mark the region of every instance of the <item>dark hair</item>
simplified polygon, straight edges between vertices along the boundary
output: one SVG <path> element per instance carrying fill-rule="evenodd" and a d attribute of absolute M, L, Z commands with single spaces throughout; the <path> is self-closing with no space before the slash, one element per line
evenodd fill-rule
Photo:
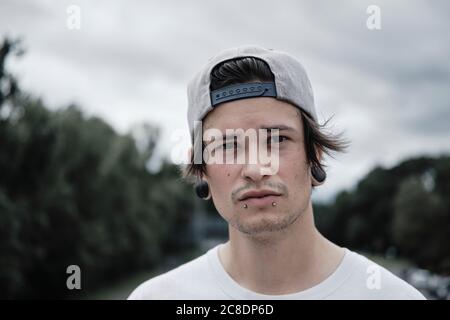
<path fill-rule="evenodd" d="M 213 68 L 211 72 L 210 90 L 216 90 L 232 84 L 247 83 L 256 81 L 267 82 L 274 81 L 274 76 L 266 62 L 256 57 L 243 57 L 236 58 L 222 62 Z M 331 119 L 328 119 L 324 124 L 320 125 L 305 111 L 297 109 L 301 116 L 303 126 L 306 156 L 309 164 L 321 167 L 322 168 L 326 166 L 319 160 L 317 152 L 325 153 L 332 156 L 331 152 L 344 152 L 349 143 L 341 138 L 343 133 L 336 134 L 326 133 L 323 130 Z M 188 180 L 195 178 L 194 182 L 198 182 L 206 171 L 206 167 L 204 163 L 198 164 L 194 164 L 192 152 L 190 163 L 182 169 L 182 177 Z"/>

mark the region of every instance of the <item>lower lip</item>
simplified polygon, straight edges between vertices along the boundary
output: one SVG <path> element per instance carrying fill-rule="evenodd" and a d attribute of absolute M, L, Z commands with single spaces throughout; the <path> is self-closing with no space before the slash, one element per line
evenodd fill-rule
<path fill-rule="evenodd" d="M 248 198 L 244 200 L 241 200 L 241 202 L 248 204 L 246 205 L 258 206 L 260 207 L 265 206 L 272 205 L 272 203 L 276 201 L 280 196 L 272 195 L 268 195 L 270 196 L 266 196 L 259 198 Z"/>

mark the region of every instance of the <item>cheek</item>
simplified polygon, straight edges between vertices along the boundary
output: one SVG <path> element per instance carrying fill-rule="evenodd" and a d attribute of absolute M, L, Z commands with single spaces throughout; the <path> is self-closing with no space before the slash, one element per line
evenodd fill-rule
<path fill-rule="evenodd" d="M 225 197 L 229 197 L 232 191 L 233 185 L 232 177 L 235 177 L 237 170 L 231 165 L 221 165 L 214 164 L 208 165 L 209 181 L 210 187 L 213 194 L 217 200 L 222 201 Z M 216 198 L 220 197 L 221 199 Z"/>
<path fill-rule="evenodd" d="M 279 174 L 280 177 L 291 185 L 303 185 L 309 181 L 308 169 L 308 165 L 306 162 L 304 152 L 299 151 L 287 153 L 282 156 L 280 161 Z"/>
<path fill-rule="evenodd" d="M 237 181 L 239 172 L 236 168 L 238 166 L 224 165 L 210 165 L 211 169 L 207 168 L 210 172 L 209 176 L 209 180 L 210 188 L 212 196 L 212 200 L 219 214 L 226 220 L 234 213 L 232 209 L 233 205 L 231 194 L 236 186 Z"/>

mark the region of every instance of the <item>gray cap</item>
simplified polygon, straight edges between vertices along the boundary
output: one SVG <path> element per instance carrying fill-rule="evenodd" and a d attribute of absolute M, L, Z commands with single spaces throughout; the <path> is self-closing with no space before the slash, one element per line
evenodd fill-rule
<path fill-rule="evenodd" d="M 266 49 L 259 46 L 252 46 L 248 45 L 224 50 L 208 60 L 208 62 L 192 79 L 189 83 L 187 88 L 188 98 L 188 122 L 192 142 L 194 131 L 194 122 L 203 120 L 205 116 L 222 102 L 258 96 L 270 96 L 280 100 L 286 101 L 305 111 L 317 122 L 317 119 L 312 88 L 306 72 L 300 62 L 287 53 L 271 49 Z M 224 61 L 240 57 L 254 57 L 259 58 L 267 63 L 275 78 L 275 83 L 255 83 L 244 85 L 232 85 L 210 92 L 210 75 L 213 68 L 220 63 Z"/>

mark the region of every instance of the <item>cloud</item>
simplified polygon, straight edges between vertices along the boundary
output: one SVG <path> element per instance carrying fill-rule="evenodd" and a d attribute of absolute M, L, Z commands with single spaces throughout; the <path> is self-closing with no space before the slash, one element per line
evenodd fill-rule
<path fill-rule="evenodd" d="M 347 0 L 344 4 L 321 0 L 307 1 L 283 1 L 281 5 L 274 5 L 273 1 L 126 1 L 23 1 L 3 0 L 0 5 L 0 34 L 23 35 L 28 52 L 22 59 L 11 61 L 11 67 L 20 74 L 24 87 L 41 96 L 55 108 L 76 101 L 89 113 L 102 116 L 120 131 L 127 131 L 134 123 L 145 120 L 157 123 L 162 127 L 161 154 L 171 152 L 174 143 L 171 139 L 174 132 L 188 132 L 186 120 L 186 84 L 196 71 L 212 56 L 224 48 L 245 44 L 256 44 L 289 52 L 301 61 L 310 75 L 319 116 L 323 121 L 334 114 L 332 123 L 336 131 L 345 130 L 352 144 L 347 154 L 329 160 L 329 175 L 327 183 L 314 194 L 319 199 L 331 198 L 339 189 L 350 187 L 375 164 L 392 165 L 406 157 L 424 153 L 435 154 L 449 151 L 448 142 L 450 128 L 447 124 L 450 114 L 450 45 L 447 39 L 450 22 L 447 16 L 450 6 L 447 1 L 376 1 L 381 10 L 381 31 L 371 31 L 366 28 L 367 8 L 373 1 Z M 82 29 L 73 32 L 66 27 L 66 7 L 71 4 L 79 5 L 82 11 Z"/>

